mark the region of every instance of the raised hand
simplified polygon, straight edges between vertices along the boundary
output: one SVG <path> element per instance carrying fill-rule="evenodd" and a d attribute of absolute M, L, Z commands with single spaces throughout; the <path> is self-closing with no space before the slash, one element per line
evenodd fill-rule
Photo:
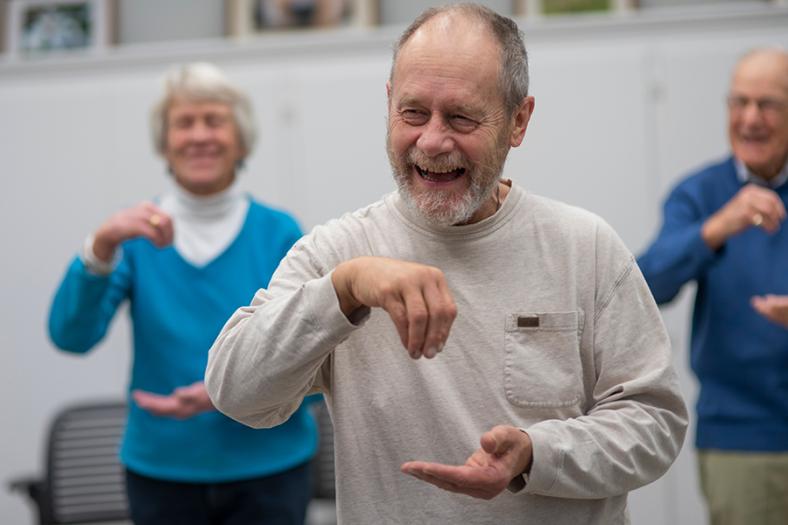
<path fill-rule="evenodd" d="M 784 295 L 775 295 L 769 294 L 764 296 L 756 296 L 751 299 L 751 304 L 756 311 L 771 321 L 784 327 L 788 328 L 788 296 Z"/>
<path fill-rule="evenodd" d="M 401 471 L 448 491 L 465 494 L 474 497 L 489 500 L 501 493 L 508 485 L 512 479 L 529 469 L 532 458 L 532 444 L 528 434 L 513 426 L 499 425 L 484 434 L 480 441 L 481 447 L 474 452 L 461 467 L 421 461 L 412 461 L 404 463 L 401 467 Z"/>
<path fill-rule="evenodd" d="M 786 210 L 779 196 L 772 190 L 752 184 L 747 184 L 717 212 L 707 219 L 702 228 L 702 235 L 709 248 L 718 249 L 729 238 L 750 227 L 759 227 L 771 233 L 778 230 L 782 222 L 786 217 Z"/>
<path fill-rule="evenodd" d="M 126 240 L 138 237 L 145 237 L 158 247 L 163 247 L 172 243 L 174 236 L 173 223 L 170 217 L 153 203 L 145 201 L 133 207 L 122 210 L 113 215 L 99 227 L 94 236 L 93 251 L 97 258 L 106 262 L 110 261 L 119 244 Z"/>
<path fill-rule="evenodd" d="M 215 409 L 208 395 L 203 382 L 196 382 L 189 386 L 176 388 L 170 395 L 162 395 L 140 390 L 134 390 L 131 395 L 138 406 L 158 416 L 171 417 L 178 419 L 185 419 L 200 413 Z"/>
<path fill-rule="evenodd" d="M 342 311 L 347 316 L 362 306 L 383 308 L 394 322 L 402 343 L 412 358 L 417 359 L 422 356 L 431 358 L 441 351 L 448 336 L 457 311 L 442 271 L 437 268 L 426 265 L 380 257 L 360 257 L 343 263 L 336 267 L 332 275 L 332 279 Z"/>

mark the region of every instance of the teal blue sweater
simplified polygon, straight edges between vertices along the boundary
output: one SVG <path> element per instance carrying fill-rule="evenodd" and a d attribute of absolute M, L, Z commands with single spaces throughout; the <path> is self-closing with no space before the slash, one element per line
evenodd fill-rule
<path fill-rule="evenodd" d="M 209 349 L 225 322 L 238 307 L 249 304 L 255 292 L 267 285 L 280 260 L 301 235 L 299 225 L 288 215 L 252 201 L 241 231 L 228 248 L 204 267 L 195 267 L 182 258 L 172 245 L 161 250 L 142 237 L 124 243 L 122 260 L 110 276 L 98 276 L 88 272 L 78 257 L 72 262 L 54 298 L 49 319 L 50 336 L 58 347 L 68 352 L 85 353 L 103 338 L 120 304 L 129 299 L 134 349 L 129 390 L 139 389 L 169 395 L 175 388 L 203 380 Z M 121 460 L 130 469 L 137 473 L 164 480 L 199 482 L 218 482 L 244 479 L 278 473 L 307 461 L 315 453 L 317 438 L 315 424 L 303 406 L 285 423 L 273 429 L 254 430 L 214 411 L 183 420 L 155 416 L 139 408 L 130 400 L 128 423 L 121 449 Z"/>
<path fill-rule="evenodd" d="M 664 222 L 657 238 L 638 263 L 658 303 L 663 304 L 672 300 L 686 282 L 695 281 L 697 285 L 692 321 L 691 364 L 701 386 L 697 404 L 697 427 L 696 444 L 698 448 L 746 451 L 788 451 L 788 330 L 763 318 L 750 305 L 751 296 L 767 294 L 788 294 L 788 225 L 784 224 L 776 234 L 770 234 L 759 228 L 750 228 L 729 239 L 721 249 L 712 252 L 702 239 L 700 232 L 703 222 L 728 202 L 743 186 L 737 177 L 733 160 L 729 158 L 722 162 L 709 166 L 679 183 L 666 200 L 664 207 Z M 788 183 L 775 190 L 788 208 Z"/>

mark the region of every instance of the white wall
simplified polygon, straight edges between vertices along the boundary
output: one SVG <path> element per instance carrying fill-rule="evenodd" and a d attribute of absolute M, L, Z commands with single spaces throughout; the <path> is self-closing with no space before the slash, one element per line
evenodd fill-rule
<path fill-rule="evenodd" d="M 45 427 L 57 407 L 86 397 L 123 395 L 126 385 L 130 340 L 124 311 L 120 313 L 110 336 L 88 356 L 76 357 L 56 352 L 44 333 L 49 301 L 66 265 L 86 235 L 114 210 L 152 196 L 162 189 L 166 174 L 151 150 L 147 124 L 148 110 L 158 93 L 160 75 L 172 62 L 214 60 L 254 96 L 262 137 L 243 177 L 243 186 L 266 201 L 292 210 L 307 228 L 365 204 L 393 189 L 384 150 L 385 89 L 390 47 L 398 29 L 352 30 L 308 36 L 275 35 L 242 43 L 212 42 L 121 49 L 102 57 L 0 64 L 0 153 L 5 191 L 0 192 L 0 237 L 5 248 L 0 275 L 0 346 L 5 354 L 0 372 L 1 426 L 0 441 L 0 481 L 41 469 Z M 788 42 L 788 8 L 749 12 L 720 10 L 704 14 L 655 13 L 626 17 L 591 17 L 583 23 L 561 21 L 523 22 L 531 57 L 532 91 L 538 103 L 523 146 L 511 153 L 505 174 L 534 191 L 589 208 L 607 219 L 635 252 L 641 250 L 656 231 L 661 197 L 678 176 L 699 164 L 726 154 L 724 99 L 730 68 L 739 54 L 753 45 Z M 704 516 L 697 488 L 691 436 L 676 464 L 662 480 L 633 494 L 631 501 L 633 524 L 701 524 Z M 687 293 L 681 302 L 664 313 L 675 345 L 675 359 L 689 403 L 694 401 L 695 385 L 686 365 Z M 21 499 L 0 489 L 0 523 L 32 524 L 31 514 Z"/>
<path fill-rule="evenodd" d="M 117 4 L 117 40 L 123 44 L 159 41 L 167 41 L 203 38 L 218 38 L 224 36 L 224 4 L 215 0 L 120 0 Z"/>

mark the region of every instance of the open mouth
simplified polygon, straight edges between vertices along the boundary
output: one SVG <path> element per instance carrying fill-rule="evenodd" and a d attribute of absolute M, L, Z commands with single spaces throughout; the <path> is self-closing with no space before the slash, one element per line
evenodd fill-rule
<path fill-rule="evenodd" d="M 748 133 L 739 133 L 739 138 L 742 142 L 759 144 L 768 142 L 770 138 L 768 134 L 762 133 L 755 133 L 752 132 Z"/>
<path fill-rule="evenodd" d="M 415 164 L 414 166 L 416 170 L 422 178 L 430 182 L 441 183 L 450 182 L 457 179 L 465 174 L 466 170 L 462 167 L 444 171 L 431 171 L 423 168 Z"/>

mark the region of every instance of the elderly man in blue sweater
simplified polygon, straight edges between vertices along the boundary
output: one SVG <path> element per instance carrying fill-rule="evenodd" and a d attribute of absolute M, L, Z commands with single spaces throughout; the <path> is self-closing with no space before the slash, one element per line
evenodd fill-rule
<path fill-rule="evenodd" d="M 702 487 L 713 524 L 788 524 L 788 298 L 788 228 L 784 227 L 788 192 L 788 52 L 778 49 L 757 49 L 746 54 L 735 67 L 728 101 L 730 141 L 733 155 L 686 178 L 675 187 L 664 204 L 664 223 L 656 240 L 638 261 L 658 304 L 670 302 L 688 280 L 697 282 L 691 337 L 691 365 L 700 383 L 696 442 Z"/>

